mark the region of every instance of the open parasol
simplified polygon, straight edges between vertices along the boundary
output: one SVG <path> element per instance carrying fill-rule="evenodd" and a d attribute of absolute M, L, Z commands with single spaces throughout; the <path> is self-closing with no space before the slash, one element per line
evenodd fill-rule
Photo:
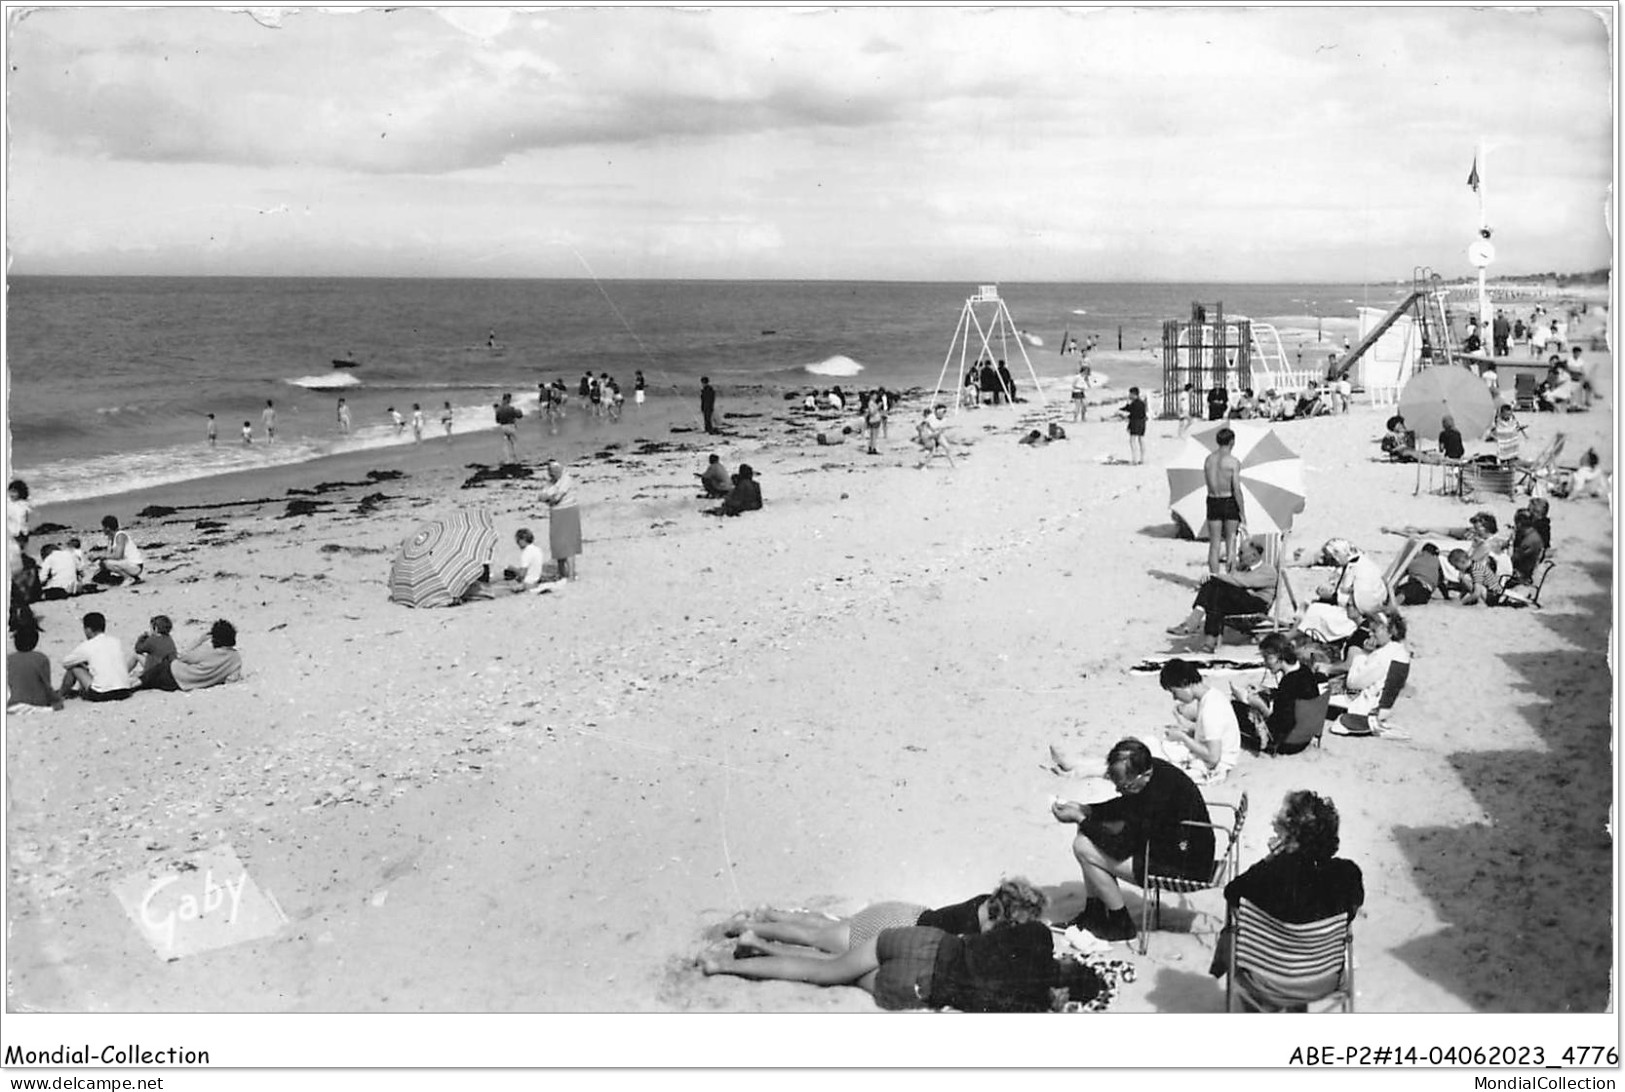
<path fill-rule="evenodd" d="M 1459 366 L 1441 365 L 1418 371 L 1406 384 L 1399 400 L 1398 413 L 1405 418 L 1406 424 L 1420 438 L 1432 440 L 1440 434 L 1443 417 L 1450 416 L 1464 437 L 1476 438 L 1486 431 L 1494 419 L 1496 404 L 1484 381 L 1470 370 Z"/>
<path fill-rule="evenodd" d="M 493 556 L 498 542 L 490 514 L 482 509 L 459 511 L 443 519 L 428 522 L 403 543 L 391 567 L 389 578 L 390 600 L 414 607 L 447 606 L 459 601 L 480 577 Z"/>
<path fill-rule="evenodd" d="M 1216 437 L 1221 428 L 1229 427 L 1237 434 L 1233 452 L 1241 464 L 1240 480 L 1244 521 L 1250 533 L 1283 532 L 1290 529 L 1294 516 L 1306 507 L 1302 460 L 1284 444 L 1274 430 L 1265 424 L 1242 421 L 1215 425 L 1191 434 L 1167 468 L 1170 491 L 1170 506 L 1177 522 L 1194 535 L 1205 534 L 1207 490 L 1203 468 L 1206 458 L 1218 448 Z"/>

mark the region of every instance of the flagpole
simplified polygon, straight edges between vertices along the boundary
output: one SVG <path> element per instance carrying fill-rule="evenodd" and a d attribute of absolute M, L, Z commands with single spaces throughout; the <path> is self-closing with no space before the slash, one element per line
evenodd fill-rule
<path fill-rule="evenodd" d="M 1493 350 L 1493 325 L 1487 290 L 1487 265 L 1480 265 L 1478 272 L 1480 338 L 1489 340 Z M 1480 217 L 1480 238 L 1488 238 L 1488 228 L 1485 201 L 1487 166 L 1486 149 L 1484 139 L 1480 137 L 1477 152 L 1477 161 L 1481 166 L 1477 189 Z"/>

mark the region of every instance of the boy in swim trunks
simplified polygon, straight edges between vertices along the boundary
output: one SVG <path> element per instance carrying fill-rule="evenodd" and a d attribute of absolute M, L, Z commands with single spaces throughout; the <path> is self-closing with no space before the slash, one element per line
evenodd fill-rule
<path fill-rule="evenodd" d="M 1209 542 L 1208 568 L 1213 575 L 1221 572 L 1221 561 L 1225 571 L 1234 571 L 1236 556 L 1236 538 L 1243 519 L 1239 491 L 1239 476 L 1240 464 L 1233 451 L 1235 436 L 1234 430 L 1226 426 L 1217 433 L 1215 439 L 1219 446 L 1204 462 L 1204 473 L 1207 487 L 1206 510 L 1206 523 Z"/>

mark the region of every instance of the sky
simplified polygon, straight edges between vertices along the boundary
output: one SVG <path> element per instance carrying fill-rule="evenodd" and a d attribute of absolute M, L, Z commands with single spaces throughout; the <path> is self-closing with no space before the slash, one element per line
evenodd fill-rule
<path fill-rule="evenodd" d="M 1466 183 L 1476 155 L 1498 274 L 1591 270 L 1611 265 L 1615 172 L 1611 8 L 715 8 L 73 9 L 7 9 L 7 266 L 12 274 L 101 274 L 1079 281 L 1334 281 L 1407 279 L 1421 265 L 1450 277 L 1473 274 L 1465 253 L 1480 227 L 1479 196 Z"/>

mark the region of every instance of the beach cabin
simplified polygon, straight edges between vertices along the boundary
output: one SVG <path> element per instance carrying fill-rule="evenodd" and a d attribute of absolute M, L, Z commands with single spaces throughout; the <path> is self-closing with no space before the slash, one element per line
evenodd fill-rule
<path fill-rule="evenodd" d="M 1364 391 L 1372 405 L 1390 405 L 1397 402 L 1400 391 L 1420 364 L 1422 341 L 1420 329 L 1409 313 L 1395 319 L 1357 360 L 1352 385 Z M 1390 314 L 1385 310 L 1361 306 L 1359 310 L 1359 339 L 1362 343 Z"/>

